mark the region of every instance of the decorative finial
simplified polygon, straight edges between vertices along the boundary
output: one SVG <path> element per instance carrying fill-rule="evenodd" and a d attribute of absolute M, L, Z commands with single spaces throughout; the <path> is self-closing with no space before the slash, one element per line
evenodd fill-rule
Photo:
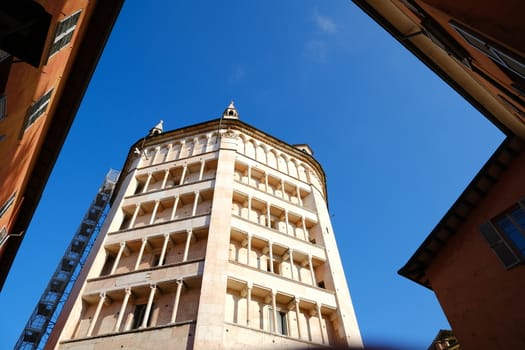
<path fill-rule="evenodd" d="M 149 131 L 149 135 L 147 136 L 152 136 L 160 134 L 163 132 L 163 120 L 159 120 L 161 121 L 153 128 Z"/>
<path fill-rule="evenodd" d="M 239 117 L 238 112 L 234 104 L 234 103 L 233 99 L 225 110 L 222 115 L 223 118 L 228 119 L 238 119 Z"/>

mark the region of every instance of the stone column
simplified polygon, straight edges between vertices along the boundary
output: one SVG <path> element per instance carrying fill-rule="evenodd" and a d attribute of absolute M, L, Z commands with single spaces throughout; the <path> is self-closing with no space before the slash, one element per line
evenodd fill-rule
<path fill-rule="evenodd" d="M 199 200 L 199 191 L 195 191 L 194 193 L 195 197 L 193 206 L 192 211 L 192 216 L 195 216 L 196 214 L 198 204 Z"/>
<path fill-rule="evenodd" d="M 199 181 L 202 181 L 203 180 L 203 176 L 205 167 L 205 161 L 203 160 L 201 160 L 201 165 L 199 175 Z"/>
<path fill-rule="evenodd" d="M 180 297 L 183 284 L 183 280 L 181 279 L 176 279 L 177 287 L 174 303 L 171 318 L 171 323 L 175 323 L 178 311 L 178 309 L 180 301 Z"/>
<path fill-rule="evenodd" d="M 191 152 L 189 152 L 189 156 L 193 156 L 195 153 L 195 149 L 197 148 L 198 142 L 198 137 L 194 137 L 192 141 L 193 145 L 192 144 Z"/>
<path fill-rule="evenodd" d="M 276 292 L 273 288 L 271 292 L 272 296 L 272 310 L 273 316 L 272 314 L 273 319 L 273 323 L 274 329 L 270 331 L 272 331 L 276 334 L 278 329 L 277 324 L 277 315 L 276 296 Z"/>
<path fill-rule="evenodd" d="M 301 339 L 302 337 L 302 332 L 300 320 L 300 298 L 296 296 L 295 299 L 295 307 L 297 324 L 298 334 L 298 338 Z"/>
<path fill-rule="evenodd" d="M 175 219 L 176 211 L 178 206 L 179 200 L 179 196 L 176 196 L 174 200 L 174 205 L 172 210 L 171 217 L 170 219 L 173 220 Z"/>
<path fill-rule="evenodd" d="M 148 189 L 152 176 L 152 173 L 150 172 L 149 171 L 147 179 L 144 185 L 144 187 L 142 193 L 146 193 Z"/>
<path fill-rule="evenodd" d="M 152 161 L 151 165 L 156 164 L 156 158 L 160 152 L 160 146 L 158 146 L 154 148 L 154 155 L 152 157 Z"/>
<path fill-rule="evenodd" d="M 313 267 L 312 255 L 310 254 L 308 254 L 308 262 L 311 275 L 312 283 L 312 285 L 316 286 L 317 284 L 315 276 L 315 273 Z"/>
<path fill-rule="evenodd" d="M 289 229 L 289 225 L 288 210 L 285 210 L 285 223 L 286 227 L 285 232 L 286 234 L 290 235 Z"/>
<path fill-rule="evenodd" d="M 246 323 L 248 327 L 250 326 L 250 322 L 251 318 L 250 313 L 251 297 L 252 291 L 252 284 L 253 283 L 249 282 L 247 284 L 247 302 L 246 315 L 247 321 Z"/>
<path fill-rule="evenodd" d="M 125 292 L 125 293 L 120 310 L 118 316 L 114 329 L 114 332 L 118 332 L 120 328 L 124 315 L 129 299 L 131 295 L 131 289 L 126 287 Z"/>
<path fill-rule="evenodd" d="M 307 229 L 305 217 L 303 215 L 302 217 L 302 221 L 304 236 L 306 241 L 310 242 L 310 240 L 309 233 Z"/>
<path fill-rule="evenodd" d="M 149 225 L 152 225 L 154 223 L 156 214 L 159 206 L 160 202 L 159 200 L 156 200 L 154 206 L 151 216 L 150 220 L 149 221 Z"/>
<path fill-rule="evenodd" d="M 133 228 L 135 224 L 136 219 L 140 210 L 140 205 L 138 204 L 136 204 L 135 210 L 134 212 L 128 228 Z"/>
<path fill-rule="evenodd" d="M 293 249 L 290 247 L 288 250 L 288 252 L 290 264 L 291 279 L 293 280 L 295 279 L 294 274 L 294 266 L 293 253 Z"/>
<path fill-rule="evenodd" d="M 267 209 L 267 227 L 270 228 L 271 228 L 271 218 L 270 205 L 268 202 L 266 207 Z"/>
<path fill-rule="evenodd" d="M 209 147 L 212 136 L 209 134 L 207 134 L 206 137 L 206 143 L 203 148 L 202 151 L 203 153 L 207 153 L 208 151 L 208 147 Z"/>
<path fill-rule="evenodd" d="M 170 236 L 169 234 L 165 234 L 164 236 L 164 240 L 161 252 L 159 259 L 158 265 L 156 266 L 161 266 L 164 264 L 164 260 L 166 255 L 167 247 L 171 237 Z"/>
<path fill-rule="evenodd" d="M 251 221 L 252 221 L 252 208 L 251 204 L 252 200 L 252 196 L 250 194 L 248 197 L 247 203 L 248 211 L 248 215 L 247 219 Z"/>
<path fill-rule="evenodd" d="M 179 185 L 183 185 L 184 183 L 185 176 L 187 171 L 187 165 L 184 165 L 183 168 L 180 181 Z"/>
<path fill-rule="evenodd" d="M 168 170 L 170 169 L 166 169 L 165 172 L 165 173 L 161 187 L 161 189 L 164 189 L 166 186 L 167 180 L 169 176 L 170 171 Z"/>
<path fill-rule="evenodd" d="M 273 256 L 273 244 L 271 240 L 269 242 L 269 249 L 270 267 L 270 272 L 273 273 L 274 273 L 274 268 L 273 261 L 274 263 Z"/>
<path fill-rule="evenodd" d="M 101 292 L 99 296 L 99 300 L 93 317 L 90 324 L 86 335 L 87 337 L 91 336 L 101 311 L 103 305 L 106 299 L 106 295 L 105 292 Z"/>
<path fill-rule="evenodd" d="M 251 258 L 250 260 L 251 252 L 251 245 L 252 237 L 251 233 L 249 233 L 247 239 L 247 265 L 250 266 Z"/>
<path fill-rule="evenodd" d="M 139 267 L 142 259 L 143 255 L 145 249 L 148 244 L 148 240 L 147 237 L 143 237 L 142 240 L 142 242 L 137 259 L 134 269 L 134 270 L 138 270 Z"/>
<path fill-rule="evenodd" d="M 157 288 L 155 284 L 151 284 L 150 287 L 150 291 L 143 320 L 142 324 L 141 324 L 140 328 L 145 328 L 147 327 L 151 312 L 153 301 L 156 291 Z"/>
<path fill-rule="evenodd" d="M 298 184 L 296 189 L 297 195 L 297 197 L 299 206 L 303 206 L 303 202 L 301 196 L 300 188 Z"/>
<path fill-rule="evenodd" d="M 164 161 L 165 162 L 167 162 L 169 159 L 170 153 L 173 147 L 172 143 L 171 145 L 170 143 L 167 147 L 166 155 Z"/>
<path fill-rule="evenodd" d="M 321 310 L 321 306 L 319 302 L 316 303 L 317 308 L 317 312 L 319 323 L 320 330 L 321 336 L 321 340 L 324 345 L 325 343 L 325 339 L 323 330 L 322 317 Z"/>
<path fill-rule="evenodd" d="M 187 261 L 188 254 L 189 252 L 190 244 L 192 237 L 192 229 L 188 229 L 187 232 L 187 238 L 184 251 L 183 258 L 183 262 Z"/>
<path fill-rule="evenodd" d="M 126 248 L 126 242 L 120 242 L 120 245 L 119 250 L 116 257 L 110 274 L 114 274 L 117 268 L 120 261 L 121 257 L 123 253 Z"/>

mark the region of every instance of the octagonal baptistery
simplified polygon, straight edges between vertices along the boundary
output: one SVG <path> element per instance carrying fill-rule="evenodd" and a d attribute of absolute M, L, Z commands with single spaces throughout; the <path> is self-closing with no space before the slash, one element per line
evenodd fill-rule
<path fill-rule="evenodd" d="M 149 135 L 132 146 L 117 186 L 110 211 L 84 268 L 49 340 L 47 349 L 225 349 L 268 348 L 295 349 L 341 346 L 363 346 L 328 212 L 324 173 L 307 145 L 289 145 L 239 120 L 237 111 L 232 102 L 219 119 L 163 133 L 162 122 L 151 130 Z"/>

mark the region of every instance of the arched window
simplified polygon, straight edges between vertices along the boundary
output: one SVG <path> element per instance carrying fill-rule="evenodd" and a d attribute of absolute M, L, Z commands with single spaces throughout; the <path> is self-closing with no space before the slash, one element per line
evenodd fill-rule
<path fill-rule="evenodd" d="M 246 142 L 245 147 L 245 155 L 250 158 L 255 159 L 255 146 L 253 142 L 253 141 L 249 140 L 251 141 Z"/>
<path fill-rule="evenodd" d="M 272 149 L 270 152 L 268 152 L 267 162 L 268 166 L 275 168 L 277 168 L 277 158 L 275 153 Z"/>
<path fill-rule="evenodd" d="M 261 144 L 257 146 L 256 151 L 256 160 L 266 164 L 267 159 L 266 158 L 266 151 L 264 147 Z"/>

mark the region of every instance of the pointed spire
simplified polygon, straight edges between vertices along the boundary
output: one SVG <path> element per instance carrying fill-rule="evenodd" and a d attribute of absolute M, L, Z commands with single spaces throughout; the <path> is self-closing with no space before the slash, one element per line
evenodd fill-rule
<path fill-rule="evenodd" d="M 222 115 L 223 118 L 228 119 L 239 119 L 238 111 L 237 110 L 234 104 L 233 99 L 228 106 L 224 111 Z"/>
<path fill-rule="evenodd" d="M 160 120 L 160 121 L 154 128 L 150 129 L 149 134 L 148 136 L 152 136 L 160 134 L 163 132 L 163 120 Z"/>

